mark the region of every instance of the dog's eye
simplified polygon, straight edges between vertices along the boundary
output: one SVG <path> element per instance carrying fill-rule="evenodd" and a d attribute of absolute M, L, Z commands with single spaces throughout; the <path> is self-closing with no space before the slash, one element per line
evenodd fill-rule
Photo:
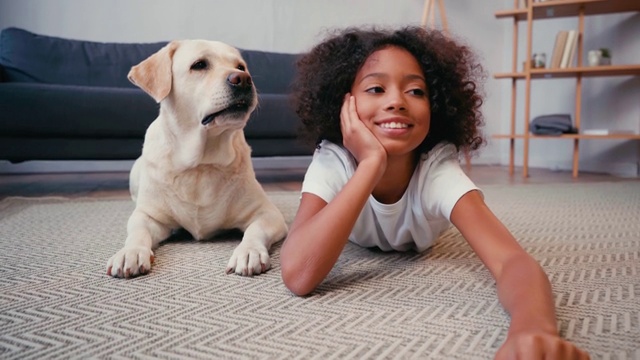
<path fill-rule="evenodd" d="M 241 71 L 245 71 L 246 69 L 244 65 L 241 64 L 237 66 L 237 69 Z"/>
<path fill-rule="evenodd" d="M 208 65 L 207 61 L 203 60 L 199 60 L 197 61 L 191 65 L 190 69 L 193 70 L 202 70 L 207 69 Z"/>

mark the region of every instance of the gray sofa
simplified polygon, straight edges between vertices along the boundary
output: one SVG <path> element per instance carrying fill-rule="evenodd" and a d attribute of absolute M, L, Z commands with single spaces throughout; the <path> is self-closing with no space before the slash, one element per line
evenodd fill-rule
<path fill-rule="evenodd" d="M 19 162 L 31 160 L 111 160 L 134 159 L 140 156 L 145 130 L 158 114 L 158 106 L 151 97 L 129 82 L 126 76 L 130 68 L 161 48 L 167 42 L 147 43 L 105 43 L 75 40 L 40 35 L 16 28 L 5 28 L 0 34 L 0 160 Z M 291 108 L 288 95 L 290 83 L 294 75 L 296 55 L 241 49 L 259 94 L 259 106 L 250 119 L 244 133 L 255 157 L 290 156 L 312 155 L 313 149 L 297 140 L 298 119 Z"/>

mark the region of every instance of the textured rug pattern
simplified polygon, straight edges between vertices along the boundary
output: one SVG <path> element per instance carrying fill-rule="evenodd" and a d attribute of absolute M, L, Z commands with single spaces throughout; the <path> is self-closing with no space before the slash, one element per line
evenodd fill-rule
<path fill-rule="evenodd" d="M 331 273 L 315 293 L 304 298 L 291 295 L 280 280 L 279 244 L 272 250 L 272 269 L 263 275 L 249 278 L 223 274 L 229 256 L 239 241 L 236 235 L 205 242 L 178 239 L 169 241 L 156 250 L 156 261 L 150 275 L 128 280 L 114 279 L 105 275 L 105 261 L 122 246 L 126 234 L 125 223 L 134 206 L 130 200 L 44 199 L 10 198 L 0 202 L 0 359 L 82 358 L 201 358 L 258 359 L 395 358 L 491 359 L 507 335 L 509 318 L 498 302 L 493 279 L 456 230 L 451 229 L 426 253 L 385 253 L 348 245 Z M 553 283 L 561 334 L 591 353 L 593 359 L 640 359 L 640 181 L 610 183 L 485 187 L 486 201 L 528 251 L 541 263 Z M 269 194 L 290 221 L 294 216 L 299 194 L 281 192 Z"/>

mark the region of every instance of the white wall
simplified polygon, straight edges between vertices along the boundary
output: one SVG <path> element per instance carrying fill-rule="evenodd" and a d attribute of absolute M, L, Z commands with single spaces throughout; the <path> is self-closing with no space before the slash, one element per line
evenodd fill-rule
<path fill-rule="evenodd" d="M 365 24 L 395 25 L 420 24 L 424 0 L 389 1 L 385 0 L 180 0 L 0 0 L 0 28 L 15 26 L 43 34 L 77 39 L 110 42 L 150 42 L 184 38 L 203 38 L 221 40 L 241 48 L 295 53 L 305 51 L 322 39 L 322 34 L 327 29 Z M 447 0 L 446 9 L 451 32 L 474 48 L 482 60 L 488 75 L 484 88 L 486 95 L 483 111 L 486 119 L 485 134 L 507 133 L 510 98 L 508 80 L 495 80 L 490 75 L 510 68 L 511 20 L 497 20 L 493 14 L 498 10 L 512 7 L 513 0 L 488 1 L 470 0 Z M 593 88 L 584 92 L 586 107 L 582 113 L 593 113 L 592 119 L 612 109 L 622 109 L 616 121 L 639 123 L 637 78 L 617 80 L 612 86 L 609 79 L 603 85 L 600 79 L 594 80 Z M 638 17 L 619 16 L 613 21 L 602 21 L 594 25 L 588 23 L 587 32 L 606 35 L 595 37 L 593 41 L 608 42 L 608 34 L 615 35 L 616 44 L 606 44 L 613 50 L 614 62 L 637 62 L 640 49 L 638 36 L 625 38 L 618 33 L 638 34 Z M 585 161 L 596 164 L 594 170 L 610 171 L 606 166 L 600 170 L 597 164 L 619 163 L 636 166 L 640 157 L 637 142 L 584 144 L 583 151 Z M 573 92 L 572 83 L 559 85 L 554 81 L 535 83 L 532 115 L 554 112 L 573 111 Z M 547 143 L 533 143 L 531 162 L 534 166 L 567 168 L 571 161 L 570 143 Z M 489 138 L 490 142 L 473 161 L 477 163 L 507 164 L 508 141 Z M 539 48 L 550 56 L 556 29 L 545 26 L 536 29 L 534 52 Z M 599 98 L 607 94 L 604 105 L 597 105 L 586 97 Z M 549 90 L 554 89 L 554 101 L 549 101 Z M 608 96 L 610 86 L 616 91 Z M 515 160 L 520 164 L 522 157 L 518 155 Z M 8 165 L 0 163 L 0 170 Z M 521 34 L 527 29 L 521 25 Z"/>

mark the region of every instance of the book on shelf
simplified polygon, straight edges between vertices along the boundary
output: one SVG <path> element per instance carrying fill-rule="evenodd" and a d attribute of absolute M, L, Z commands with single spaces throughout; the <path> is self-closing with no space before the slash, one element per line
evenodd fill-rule
<path fill-rule="evenodd" d="M 576 30 L 569 30 L 568 33 L 563 52 L 560 65 L 560 68 L 567 68 L 571 66 L 575 57 L 576 47 L 577 47 L 578 33 Z"/>
<path fill-rule="evenodd" d="M 569 60 L 567 66 L 568 67 L 572 67 L 574 63 L 574 59 L 576 58 L 577 47 L 577 43 L 579 34 L 576 32 L 575 36 L 573 37 L 572 42 L 570 49 Z"/>
<path fill-rule="evenodd" d="M 601 129 L 595 128 L 597 129 L 586 129 L 581 132 L 582 134 L 587 135 L 605 135 L 626 134 L 637 134 L 635 131 L 627 129 L 623 129 L 623 130 L 616 129 L 600 128 Z"/>
<path fill-rule="evenodd" d="M 556 36 L 555 42 L 552 54 L 549 68 L 560 68 L 560 66 L 565 46 L 569 32 L 565 30 L 558 32 Z"/>

